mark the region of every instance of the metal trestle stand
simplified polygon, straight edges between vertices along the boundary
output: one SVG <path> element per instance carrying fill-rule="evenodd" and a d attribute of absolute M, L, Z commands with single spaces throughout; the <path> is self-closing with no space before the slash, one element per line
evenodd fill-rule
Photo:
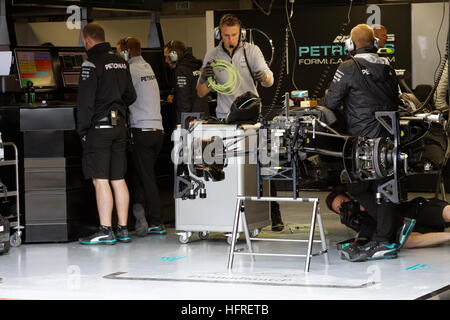
<path fill-rule="evenodd" d="M 319 212 L 319 198 L 297 198 L 275 197 L 263 197 L 237 196 L 236 201 L 235 214 L 232 235 L 231 244 L 228 257 L 227 267 L 230 271 L 233 265 L 234 255 L 250 255 L 253 261 L 255 256 L 279 256 L 302 257 L 306 257 L 306 260 L 304 270 L 305 273 L 309 272 L 311 257 L 319 255 L 324 255 L 325 263 L 329 265 L 328 250 L 321 216 Z M 258 238 L 250 237 L 245 214 L 244 200 L 251 201 L 269 201 L 302 202 L 306 202 L 313 203 L 313 205 L 309 235 L 309 239 L 280 239 Z M 307 251 L 306 255 L 297 254 L 275 253 L 257 253 L 253 252 L 252 241 L 272 241 L 295 242 L 307 242 Z M 248 252 L 236 251 L 236 246 L 237 234 L 240 222 L 242 221 Z M 314 234 L 316 221 L 318 221 L 320 240 L 314 240 Z M 322 250 L 315 253 L 312 252 L 314 242 L 321 243 Z"/>

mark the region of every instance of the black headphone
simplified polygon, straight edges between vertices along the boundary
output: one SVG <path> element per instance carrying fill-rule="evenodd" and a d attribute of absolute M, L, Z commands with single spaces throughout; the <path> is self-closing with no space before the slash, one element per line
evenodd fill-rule
<path fill-rule="evenodd" d="M 242 27 L 242 23 L 241 22 L 238 18 L 231 14 L 227 14 L 223 16 L 222 17 L 220 20 L 219 26 L 215 27 L 214 30 L 214 37 L 215 39 L 220 41 L 222 39 L 220 29 L 220 25 L 223 20 L 227 17 L 234 17 L 238 20 L 240 28 L 240 37 L 239 42 L 247 40 L 246 39 L 247 30 L 246 29 Z"/>
<path fill-rule="evenodd" d="M 128 38 L 125 38 L 123 43 L 122 45 L 123 49 L 120 53 L 121 57 L 122 56 L 127 62 L 129 58 L 129 51 L 128 42 L 131 37 L 126 37 Z"/>
<path fill-rule="evenodd" d="M 345 47 L 348 53 L 351 54 L 356 50 L 356 46 L 350 36 L 349 38 L 344 41 Z M 378 50 L 380 46 L 379 43 L 379 39 L 376 37 L 374 37 L 373 46 Z"/>
<path fill-rule="evenodd" d="M 177 51 L 174 48 L 173 43 L 174 45 L 174 40 L 172 40 L 168 42 L 166 46 L 169 50 L 169 52 L 168 56 L 170 61 L 173 62 L 177 62 L 179 58 Z"/>

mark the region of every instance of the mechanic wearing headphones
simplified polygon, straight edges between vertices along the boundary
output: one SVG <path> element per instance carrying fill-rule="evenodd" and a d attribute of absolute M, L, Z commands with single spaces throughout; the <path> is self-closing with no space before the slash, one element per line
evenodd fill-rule
<path fill-rule="evenodd" d="M 82 32 L 84 45 L 87 51 L 88 59 L 82 64 L 77 99 L 77 131 L 80 136 L 83 150 L 82 159 L 82 165 L 83 173 L 86 179 L 92 179 L 95 188 L 97 205 L 100 219 L 100 226 L 99 231 L 87 237 L 78 239 L 81 244 L 113 244 L 117 241 L 129 241 L 127 226 L 129 199 L 129 192 L 124 178 L 127 166 L 126 156 L 127 134 L 126 123 L 127 109 L 136 99 L 136 93 L 132 83 L 128 64 L 125 60 L 114 54 L 109 43 L 105 41 L 105 34 L 103 29 L 98 23 L 89 23 L 84 27 Z M 115 235 L 112 229 L 112 212 L 114 204 L 118 215 L 118 227 Z"/>
<path fill-rule="evenodd" d="M 334 78 L 325 97 L 325 106 L 343 115 L 347 135 L 360 136 L 369 138 L 388 137 L 389 134 L 376 119 L 374 115 L 376 111 L 396 111 L 400 102 L 398 96 L 398 84 L 395 72 L 389 64 L 388 60 L 377 55 L 377 40 L 374 36 L 374 30 L 366 24 L 359 24 L 351 30 L 350 38 L 346 42 L 347 50 L 351 58 L 340 65 L 335 73 Z M 347 189 L 350 195 L 364 206 L 377 224 L 376 230 L 370 242 L 363 246 L 354 243 L 340 247 L 341 257 L 350 261 L 361 261 L 369 259 L 397 258 L 397 244 L 389 242 L 394 232 L 394 221 L 396 213 L 396 204 L 385 202 L 378 204 L 375 196 L 378 185 L 383 184 L 384 180 L 375 181 L 365 181 L 347 184 Z"/>
<path fill-rule="evenodd" d="M 162 218 L 162 208 L 160 196 L 155 177 L 154 167 L 158 156 L 163 145 L 164 135 L 160 105 L 159 87 L 153 69 L 141 56 L 141 43 L 136 37 L 121 39 L 117 44 L 117 52 L 128 60 L 132 81 L 137 94 L 137 99 L 129 108 L 129 125 L 131 132 L 131 148 L 133 161 L 137 176 L 135 188 L 136 192 L 135 202 L 133 206 L 133 213 L 136 219 L 135 226 L 136 234 L 141 237 L 150 234 L 162 234 L 166 233 Z M 148 224 L 145 216 L 149 217 Z"/>
<path fill-rule="evenodd" d="M 200 97 L 204 97 L 209 93 L 210 89 L 207 82 L 208 77 L 216 78 L 221 83 L 226 82 L 226 75 L 218 69 L 217 75 L 211 66 L 212 60 L 224 60 L 229 61 L 236 66 L 243 80 L 240 87 L 234 94 L 230 95 L 218 94 L 217 101 L 216 114 L 217 118 L 226 118 L 230 110 L 232 104 L 237 97 L 249 91 L 258 96 L 258 92 L 256 86 L 256 81 L 265 87 L 269 87 L 273 85 L 273 73 L 269 68 L 259 47 L 244 41 L 245 39 L 245 30 L 241 27 L 241 23 L 239 19 L 233 15 L 229 14 L 225 14 L 220 20 L 219 26 L 215 31 L 215 37 L 221 42 L 214 48 L 206 53 L 203 63 L 203 69 L 197 85 L 197 92 Z"/>
<path fill-rule="evenodd" d="M 169 67 L 173 72 L 173 95 L 169 95 L 167 102 L 174 104 L 176 112 L 176 120 L 177 124 L 180 124 L 181 118 L 181 113 L 186 112 L 203 112 L 205 116 L 209 116 L 209 109 L 208 102 L 206 97 L 199 98 L 196 93 L 196 87 L 198 79 L 200 75 L 200 70 L 202 65 L 202 61 L 194 57 L 190 51 L 185 46 L 183 42 L 175 40 L 171 40 L 165 45 L 164 50 L 165 61 Z"/>
<path fill-rule="evenodd" d="M 230 61 L 238 70 L 242 78 L 241 86 L 233 94 L 227 95 L 218 93 L 217 97 L 216 118 L 226 118 L 235 99 L 245 93 L 250 92 L 259 96 L 256 86 L 257 82 L 266 87 L 272 86 L 274 81 L 272 72 L 268 66 L 259 47 L 244 41 L 245 39 L 245 31 L 242 27 L 241 22 L 237 17 L 231 14 L 226 14 L 220 18 L 219 28 L 215 28 L 215 38 L 221 42 L 216 47 L 206 53 L 203 63 L 202 72 L 198 81 L 197 88 L 197 94 L 201 97 L 206 96 L 211 90 L 208 85 L 207 78 L 211 77 L 218 80 L 218 82 L 223 83 L 227 81 L 227 76 L 220 68 L 216 74 L 211 65 L 212 60 L 223 60 Z M 271 209 L 272 231 L 282 231 L 284 227 L 278 203 L 271 201 Z M 271 183 L 271 196 L 276 196 L 276 191 L 274 183 Z"/>

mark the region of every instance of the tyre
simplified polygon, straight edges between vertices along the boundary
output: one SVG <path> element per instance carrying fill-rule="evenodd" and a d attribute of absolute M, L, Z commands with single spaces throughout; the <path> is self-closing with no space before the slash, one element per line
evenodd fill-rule
<path fill-rule="evenodd" d="M 228 237 L 227 235 L 227 242 L 230 246 L 232 243 L 232 238 L 231 233 Z M 240 234 L 241 233 L 237 233 L 236 239 L 236 243 L 238 239 L 239 241 Z"/>
<path fill-rule="evenodd" d="M 191 232 L 186 232 L 179 235 L 179 242 L 183 244 L 187 244 L 190 240 L 190 238 L 192 234 Z"/>
<path fill-rule="evenodd" d="M 209 236 L 209 233 L 206 231 L 201 231 L 203 232 L 199 232 L 198 235 L 201 240 L 207 240 Z"/>
<path fill-rule="evenodd" d="M 15 232 L 10 238 L 10 243 L 12 247 L 17 247 L 21 245 L 21 238 L 18 232 Z"/>
<path fill-rule="evenodd" d="M 253 238 L 258 236 L 260 232 L 260 229 L 255 229 L 250 232 L 250 236 Z"/>

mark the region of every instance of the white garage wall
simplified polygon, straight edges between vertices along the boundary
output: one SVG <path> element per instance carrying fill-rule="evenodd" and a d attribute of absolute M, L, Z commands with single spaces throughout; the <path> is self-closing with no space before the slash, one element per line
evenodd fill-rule
<path fill-rule="evenodd" d="M 147 40 L 149 32 L 150 23 L 150 19 L 135 19 L 131 20 L 96 20 L 96 22 L 103 26 L 104 30 L 105 28 L 106 41 L 111 43 L 112 46 L 115 46 L 118 40 L 130 36 L 138 38 L 141 42 L 143 47 L 147 47 Z"/>
<path fill-rule="evenodd" d="M 16 23 L 16 34 L 18 45 L 39 45 L 46 42 L 50 42 L 57 46 L 79 46 L 78 42 L 80 30 L 70 30 L 66 27 L 65 22 L 38 22 L 34 23 Z M 139 38 L 146 47 L 149 30 L 150 19 L 131 19 L 129 20 L 95 20 L 103 26 L 105 30 L 106 40 L 114 46 L 119 39 L 129 36 L 133 36 Z"/>
<path fill-rule="evenodd" d="M 37 23 L 15 23 L 17 42 L 19 46 L 38 46 L 46 42 L 50 42 L 57 46 L 78 46 L 79 30 L 68 30 L 64 22 L 41 22 Z"/>
<path fill-rule="evenodd" d="M 418 84 L 428 84 L 432 85 L 434 81 L 433 79 L 435 70 L 439 62 L 439 56 L 436 44 L 436 39 L 443 12 L 443 7 L 442 3 L 424 3 L 420 4 L 412 4 L 412 81 L 412 85 L 414 89 Z M 446 5 L 444 22 L 438 40 L 441 50 L 441 54 L 444 55 L 447 34 L 449 21 L 449 7 L 447 2 Z"/>
<path fill-rule="evenodd" d="M 57 46 L 78 46 L 79 30 L 68 30 L 64 22 L 37 22 L 35 23 L 16 23 L 16 35 L 18 44 L 23 46 L 28 45 L 36 46 L 46 42 L 50 42 Z M 205 17 L 171 17 L 160 19 L 164 40 L 166 42 L 173 39 L 182 41 L 188 46 L 192 47 L 195 56 L 202 59 L 206 51 Z M 149 33 L 150 19 L 140 19 L 118 20 L 95 20 L 104 27 L 106 35 L 106 40 L 113 45 L 121 38 L 132 36 L 139 38 L 142 42 L 144 47 L 147 47 L 147 42 Z"/>
<path fill-rule="evenodd" d="M 166 43 L 171 40 L 178 40 L 184 42 L 187 47 L 192 47 L 194 56 L 202 60 L 206 52 L 206 42 L 205 21 L 205 17 L 169 17 L 167 18 L 161 18 L 160 21 L 164 39 Z"/>
<path fill-rule="evenodd" d="M 8 45 L 10 44 L 8 31 L 8 27 L 6 18 L 5 1 L 1 1 L 0 4 L 0 45 Z"/>

